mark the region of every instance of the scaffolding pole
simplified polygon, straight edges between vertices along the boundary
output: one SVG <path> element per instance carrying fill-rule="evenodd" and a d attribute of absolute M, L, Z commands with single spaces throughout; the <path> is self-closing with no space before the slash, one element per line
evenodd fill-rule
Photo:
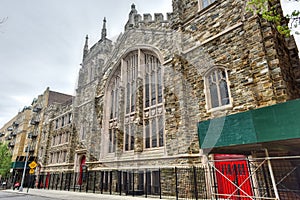
<path fill-rule="evenodd" d="M 276 199 L 279 200 L 280 200 L 279 194 L 277 189 L 276 182 L 273 172 L 271 162 L 269 156 L 268 150 L 265 148 L 265 152 L 267 161 L 270 174 L 273 187 Z"/>

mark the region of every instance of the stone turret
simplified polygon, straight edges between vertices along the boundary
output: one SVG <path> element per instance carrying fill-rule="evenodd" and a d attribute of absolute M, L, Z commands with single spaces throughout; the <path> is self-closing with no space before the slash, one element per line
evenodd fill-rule
<path fill-rule="evenodd" d="M 138 13 L 136 9 L 134 4 L 131 5 L 131 10 L 129 14 L 129 18 L 128 21 L 125 26 L 125 30 L 127 30 L 133 27 L 134 27 L 135 23 L 135 17 Z"/>

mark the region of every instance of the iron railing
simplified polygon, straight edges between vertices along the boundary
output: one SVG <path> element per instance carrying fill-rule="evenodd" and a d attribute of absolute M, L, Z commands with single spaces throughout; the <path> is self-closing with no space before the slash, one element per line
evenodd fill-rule
<path fill-rule="evenodd" d="M 244 159 L 246 166 L 236 160 L 218 161 L 208 161 L 206 165 L 187 167 L 175 167 L 148 169 L 108 170 L 102 170 L 96 171 L 92 170 L 81 173 L 67 172 L 52 172 L 42 173 L 38 176 L 37 187 L 41 189 L 63 190 L 116 195 L 124 195 L 139 196 L 169 199 L 197 199 L 195 200 L 209 199 L 300 199 L 300 157 L 291 157 L 287 158 L 274 158 Z"/>

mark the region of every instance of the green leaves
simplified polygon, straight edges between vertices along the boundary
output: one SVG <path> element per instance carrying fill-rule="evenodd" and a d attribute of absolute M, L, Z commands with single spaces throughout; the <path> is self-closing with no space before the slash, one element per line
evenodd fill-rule
<path fill-rule="evenodd" d="M 294 10 L 290 15 L 286 15 L 286 19 L 287 18 L 291 20 L 291 27 L 287 27 L 289 26 L 283 23 L 285 23 L 281 16 L 277 11 L 276 3 L 274 6 L 274 0 L 250 0 L 247 6 L 247 10 L 250 11 L 259 15 L 264 19 L 275 24 L 276 28 L 280 34 L 284 35 L 285 37 L 289 37 L 291 32 L 290 28 L 296 28 L 298 24 L 300 17 L 300 11 L 298 10 Z M 299 2 L 299 0 L 294 0 L 295 2 Z"/>
<path fill-rule="evenodd" d="M 0 143 L 0 175 L 3 176 L 7 175 L 9 172 L 11 165 L 11 158 L 12 156 L 10 151 L 7 145 L 8 144 L 2 143 Z"/>

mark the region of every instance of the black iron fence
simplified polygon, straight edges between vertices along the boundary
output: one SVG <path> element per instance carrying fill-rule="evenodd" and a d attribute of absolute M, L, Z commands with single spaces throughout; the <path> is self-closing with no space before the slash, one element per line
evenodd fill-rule
<path fill-rule="evenodd" d="M 80 173 L 64 172 L 56 173 L 58 172 L 41 173 L 38 178 L 37 183 L 37 188 L 43 189 L 60 190 L 87 192 L 106 194 L 141 196 L 142 195 L 146 197 L 169 198 L 200 199 L 208 198 L 209 194 L 206 181 L 205 174 L 207 174 L 206 169 L 202 167 L 179 168 L 173 167 L 175 168 L 163 168 L 147 170 L 125 170 L 89 171 Z"/>
<path fill-rule="evenodd" d="M 297 159 L 263 159 L 219 161 L 209 161 L 207 165 L 190 167 L 182 167 L 147 169 L 113 170 L 87 171 L 81 173 L 65 172 L 55 172 L 41 173 L 38 177 L 36 186 L 41 189 L 62 190 L 117 195 L 124 195 L 139 196 L 169 199 L 262 199 L 300 199 L 300 157 Z"/>

